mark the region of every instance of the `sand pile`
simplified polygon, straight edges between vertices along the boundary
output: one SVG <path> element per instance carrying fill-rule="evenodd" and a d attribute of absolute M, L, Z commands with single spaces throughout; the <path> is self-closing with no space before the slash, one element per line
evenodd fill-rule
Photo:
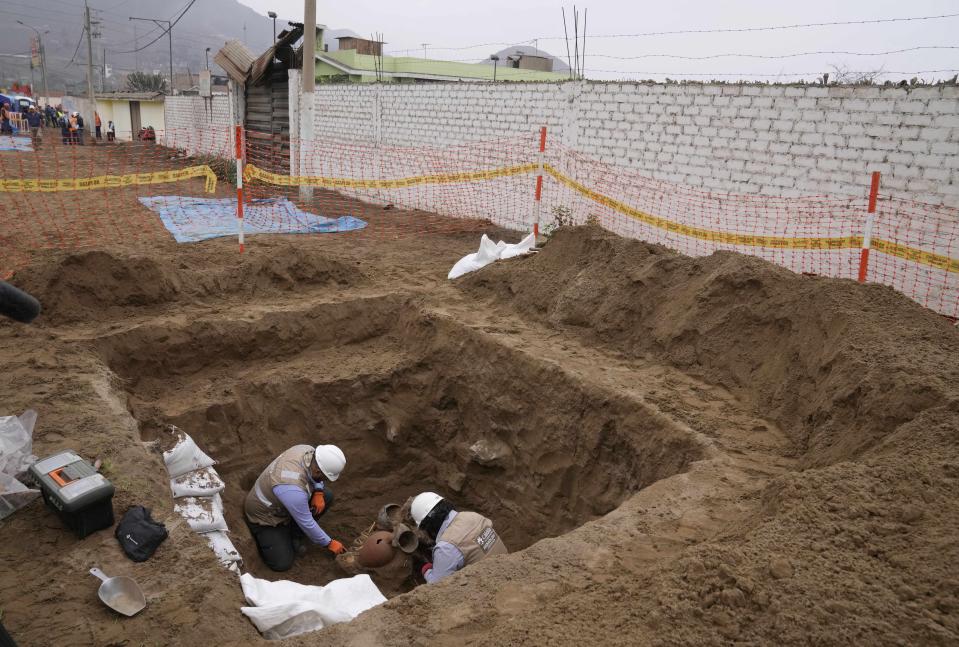
<path fill-rule="evenodd" d="M 0 576 L 4 624 L 22 644 L 259 644 L 262 639 L 240 613 L 240 586 L 172 510 L 167 476 L 152 441 L 166 424 L 181 426 L 218 460 L 227 518 L 248 567 L 264 575 L 240 516 L 243 495 L 263 466 L 292 443 L 336 440 L 350 458 L 324 526 L 344 539 L 367 528 L 380 506 L 432 486 L 492 518 L 515 553 L 482 563 L 438 585 L 417 588 L 347 624 L 289 641 L 290 645 L 711 645 L 739 641 L 755 644 L 956 644 L 959 640 L 958 528 L 959 524 L 959 330 L 886 288 L 795 275 L 759 260 L 727 253 L 695 259 L 589 228 L 559 231 L 538 255 L 495 264 L 452 285 L 444 278 L 451 264 L 475 246 L 475 236 L 381 241 L 307 237 L 263 238 L 239 259 L 228 240 L 135 253 L 49 254 L 15 278 L 44 301 L 45 316 L 33 327 L 0 326 L 0 389 L 10 410 L 37 408 L 36 454 L 68 448 L 104 458 L 119 513 L 132 503 L 149 505 L 171 534 L 150 561 L 131 566 L 108 531 L 77 542 L 40 503 L 20 511 L 0 528 L 0 561 L 18 565 Z M 147 609 L 121 623 L 99 605 L 87 568 L 134 575 L 149 596 Z M 318 585 L 337 575 L 332 558 L 315 550 L 286 576 Z"/>
<path fill-rule="evenodd" d="M 723 251 L 705 258 L 688 258 L 658 246 L 618 237 L 598 228 L 561 229 L 538 256 L 495 265 L 464 279 L 461 287 L 473 297 L 492 300 L 590 343 L 599 343 L 631 357 L 653 356 L 729 389 L 784 427 L 807 464 L 822 464 L 857 455 L 924 411 L 959 399 L 959 335 L 951 324 L 888 287 L 798 275 L 756 258 Z"/>

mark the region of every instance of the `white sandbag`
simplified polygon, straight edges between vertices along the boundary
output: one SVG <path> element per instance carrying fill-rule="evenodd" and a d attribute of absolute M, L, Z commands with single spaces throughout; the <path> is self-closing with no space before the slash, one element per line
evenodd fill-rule
<path fill-rule="evenodd" d="M 258 579 L 247 573 L 240 578 L 244 595 L 251 606 L 241 608 L 241 612 L 251 620 L 263 636 L 268 639 L 279 639 L 321 629 L 328 625 L 350 621 L 364 611 L 387 601 L 367 574 L 335 580 L 323 587 L 304 585 L 285 580 L 274 582 Z"/>
<path fill-rule="evenodd" d="M 171 490 L 174 498 L 188 497 L 193 496 L 208 497 L 221 492 L 225 489 L 225 485 L 214 468 L 210 466 L 181 475 L 171 480 Z"/>
<path fill-rule="evenodd" d="M 518 243 L 505 245 L 500 254 L 499 259 L 502 260 L 511 258 L 526 254 L 533 250 L 536 241 L 535 234 L 531 233 Z"/>
<path fill-rule="evenodd" d="M 203 535 L 207 540 L 222 565 L 229 567 L 233 563 L 242 563 L 242 558 L 225 531 L 212 531 Z"/>
<path fill-rule="evenodd" d="M 176 430 L 178 438 L 177 444 L 171 449 L 162 454 L 170 477 L 175 478 L 193 471 L 214 465 L 216 461 L 203 452 L 196 444 L 190 436 L 182 431 Z"/>
<path fill-rule="evenodd" d="M 228 527 L 223 514 L 223 504 L 219 493 L 211 497 L 185 497 L 175 500 L 174 510 L 183 517 L 194 531 L 201 534 L 213 531 L 227 531 Z"/>
<path fill-rule="evenodd" d="M 448 279 L 454 279 L 479 269 L 501 258 L 511 258 L 528 253 L 535 247 L 535 236 L 531 233 L 518 244 L 508 244 L 502 241 L 495 243 L 486 235 L 482 236 L 479 248 L 476 253 L 466 255 L 455 264 L 448 274 Z"/>

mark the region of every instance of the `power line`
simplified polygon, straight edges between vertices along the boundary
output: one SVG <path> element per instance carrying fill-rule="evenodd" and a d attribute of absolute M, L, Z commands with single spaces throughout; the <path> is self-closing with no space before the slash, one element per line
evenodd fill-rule
<path fill-rule="evenodd" d="M 590 57 L 624 60 L 632 60 L 648 58 L 668 58 L 688 60 L 705 60 L 729 57 L 734 57 L 760 59 L 783 59 L 817 55 L 838 55 L 867 57 L 872 56 L 883 56 L 923 50 L 952 50 L 959 49 L 959 46 L 917 46 L 908 48 L 878 52 L 823 51 L 814 51 L 777 55 L 766 55 L 739 53 L 728 53 L 698 56 L 690 56 L 656 53 L 658 54 L 646 54 L 634 56 L 619 56 L 603 54 L 589 54 Z"/>
<path fill-rule="evenodd" d="M 196 0 L 190 0 L 189 4 L 186 7 L 175 20 L 154 39 L 145 45 L 134 50 L 120 51 L 112 52 L 116 54 L 127 54 L 139 52 L 153 44 L 168 34 L 172 29 L 188 11 L 195 4 Z"/>
<path fill-rule="evenodd" d="M 881 19 L 811 23 L 756 27 L 703 29 L 694 29 L 626 34 L 591 35 L 590 38 L 624 38 L 687 34 L 730 33 L 758 32 L 820 27 L 858 25 L 921 21 L 959 17 L 959 13 L 940 15 Z M 545 37 L 540 40 L 553 40 L 559 39 L 563 37 Z"/>
<path fill-rule="evenodd" d="M 658 71 L 638 71 L 616 70 L 588 69 L 586 71 L 598 73 L 629 74 L 636 74 L 671 77 L 684 76 L 705 77 L 709 78 L 720 77 L 729 77 L 748 78 L 752 77 L 765 78 L 772 78 L 786 76 L 822 76 L 823 71 L 799 72 L 782 72 L 777 74 L 736 72 L 732 73 L 715 73 L 711 72 L 699 73 L 689 73 Z M 868 74 L 914 76 L 925 74 L 954 73 L 959 72 L 959 69 L 941 69 L 939 70 L 904 71 L 886 71 L 850 72 L 850 74 Z"/>
<path fill-rule="evenodd" d="M 705 29 L 690 29 L 622 34 L 591 34 L 589 38 L 630 38 L 687 34 L 732 33 L 761 32 L 822 27 L 858 25 L 866 25 L 935 20 L 959 17 L 959 13 L 937 15 L 848 21 L 839 21 L 754 27 L 721 28 Z M 459 51 L 482 47 L 501 46 L 509 46 L 530 43 L 536 40 L 565 40 L 566 36 L 542 36 L 513 42 L 489 42 L 466 46 L 457 46 L 451 47 L 433 46 L 432 50 Z M 407 50 L 394 50 L 391 54 L 412 52 L 417 50 L 409 49 Z"/>
<path fill-rule="evenodd" d="M 82 28 L 75 50 L 70 60 L 62 69 L 64 70 L 74 64 L 76 60 L 76 57 L 79 51 L 80 46 L 86 29 Z"/>

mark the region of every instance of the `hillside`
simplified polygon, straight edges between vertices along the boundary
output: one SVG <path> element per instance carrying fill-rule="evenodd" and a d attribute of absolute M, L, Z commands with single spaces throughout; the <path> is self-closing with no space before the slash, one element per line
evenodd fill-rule
<path fill-rule="evenodd" d="M 29 52 L 32 31 L 16 23 L 20 20 L 42 31 L 50 30 L 43 38 L 47 55 L 48 84 L 51 91 L 80 90 L 84 89 L 87 52 L 85 39 L 81 41 L 83 20 L 82 4 L 73 9 L 64 2 L 53 0 L 14 0 L 4 3 L 0 9 L 0 52 L 7 54 L 25 54 Z M 166 35 L 149 45 L 164 30 L 147 22 L 128 20 L 132 16 L 167 20 L 178 15 L 185 2 L 160 5 L 150 0 L 128 0 L 120 4 L 106 0 L 96 0 L 92 5 L 94 19 L 100 21 L 98 38 L 93 40 L 94 60 L 99 67 L 106 49 L 106 60 L 115 75 L 139 69 L 147 71 L 162 70 L 165 74 L 169 65 L 169 47 Z M 227 39 L 243 39 L 254 52 L 262 51 L 271 44 L 273 29 L 272 20 L 233 0 L 203 0 L 195 3 L 173 30 L 173 62 L 176 73 L 197 71 L 205 67 L 205 49 L 210 46 L 212 55 Z M 28 60 L 2 56 L 0 60 L 0 86 L 15 81 L 30 81 Z M 276 29 L 281 30 L 287 24 L 278 20 Z M 107 87 L 116 80 L 107 78 Z M 136 47 L 145 48 L 134 54 Z M 37 70 L 36 77 L 39 85 L 40 76 Z"/>

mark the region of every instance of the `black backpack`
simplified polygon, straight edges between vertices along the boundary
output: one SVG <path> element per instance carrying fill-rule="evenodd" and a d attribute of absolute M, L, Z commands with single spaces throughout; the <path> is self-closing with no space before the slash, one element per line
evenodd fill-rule
<path fill-rule="evenodd" d="M 116 528 L 115 534 L 125 554 L 132 560 L 136 562 L 142 562 L 147 560 L 167 537 L 168 533 L 164 525 L 153 520 L 150 514 L 150 510 L 140 506 L 133 506 L 126 512 Z"/>

